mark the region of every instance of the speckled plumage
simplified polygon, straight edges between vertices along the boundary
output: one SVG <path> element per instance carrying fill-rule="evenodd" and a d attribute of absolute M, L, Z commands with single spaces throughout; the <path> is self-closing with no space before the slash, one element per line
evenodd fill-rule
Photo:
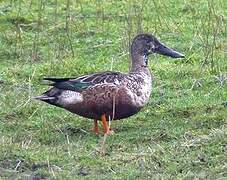
<path fill-rule="evenodd" d="M 83 90 L 79 92 L 75 91 L 58 89 L 59 88 L 54 87 L 45 93 L 44 94 L 49 97 L 56 97 L 56 98 L 48 100 L 48 103 L 58 106 L 62 107 L 72 112 L 84 117 L 94 119 L 100 119 L 101 115 L 105 114 L 109 117 L 116 119 L 120 119 L 125 118 L 138 112 L 147 102 L 149 98 L 151 90 L 151 76 L 149 71 L 147 69 L 147 73 L 143 72 L 126 74 L 113 72 L 108 72 L 98 73 L 81 77 L 71 79 L 67 80 L 70 81 L 91 82 L 92 85 Z"/>
<path fill-rule="evenodd" d="M 132 64 L 129 73 L 111 72 L 110 71 L 91 74 L 75 78 L 43 78 L 45 79 L 54 82 L 49 85 L 55 86 L 49 90 L 36 98 L 53 105 L 64 108 L 71 112 L 87 118 L 95 119 L 99 120 L 103 114 L 112 119 L 121 119 L 126 118 L 137 113 L 141 108 L 145 106 L 149 99 L 151 93 L 152 77 L 147 65 L 148 61 L 147 56 L 152 53 L 158 53 L 176 58 L 183 57 L 183 55 L 175 51 L 168 48 L 159 42 L 154 36 L 147 34 L 140 34 L 134 38 L 131 48 L 131 56 Z"/>

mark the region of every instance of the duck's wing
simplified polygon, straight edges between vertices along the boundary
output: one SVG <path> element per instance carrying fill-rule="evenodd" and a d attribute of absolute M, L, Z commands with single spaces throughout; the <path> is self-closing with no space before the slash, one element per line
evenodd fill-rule
<path fill-rule="evenodd" d="M 65 90 L 69 90 L 73 91 L 80 92 L 88 88 L 93 87 L 100 84 L 106 83 L 107 84 L 114 85 L 118 86 L 123 79 L 125 75 L 125 74 L 118 72 L 114 72 L 108 71 L 106 72 L 96 73 L 78 77 L 70 78 L 63 78 L 47 77 L 43 79 L 46 80 L 53 82 L 48 85 L 53 86 L 59 89 Z"/>

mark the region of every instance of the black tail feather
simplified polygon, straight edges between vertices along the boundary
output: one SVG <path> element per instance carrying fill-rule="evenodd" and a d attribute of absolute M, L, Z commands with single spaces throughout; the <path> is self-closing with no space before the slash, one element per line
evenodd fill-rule
<path fill-rule="evenodd" d="M 32 98 L 43 101 L 51 100 L 55 99 L 55 97 L 51 97 L 44 94 L 39 96 L 34 97 Z"/>
<path fill-rule="evenodd" d="M 46 80 L 54 82 L 62 82 L 67 81 L 73 78 L 60 78 L 50 77 L 46 77 L 42 79 L 45 80 Z"/>

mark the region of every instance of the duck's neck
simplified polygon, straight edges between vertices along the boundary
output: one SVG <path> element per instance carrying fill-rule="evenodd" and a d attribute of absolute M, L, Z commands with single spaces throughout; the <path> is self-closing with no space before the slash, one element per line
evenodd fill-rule
<path fill-rule="evenodd" d="M 148 56 L 146 54 L 142 55 L 139 54 L 135 52 L 131 52 L 131 63 L 130 72 L 134 72 L 143 71 L 143 70 L 146 71 L 148 70 L 149 72 L 148 67 Z"/>

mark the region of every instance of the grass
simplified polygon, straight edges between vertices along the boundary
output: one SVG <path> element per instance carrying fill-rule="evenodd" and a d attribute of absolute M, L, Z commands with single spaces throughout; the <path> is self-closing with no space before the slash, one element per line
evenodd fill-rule
<path fill-rule="evenodd" d="M 227 129 L 226 125 L 227 117 L 226 105 L 227 107 L 226 78 L 227 72 L 226 53 L 227 41 L 226 16 L 227 2 L 223 0 L 214 1 L 210 0 L 192 1 L 168 0 L 164 3 L 160 1 L 84 1 L 57 0 L 25 1 L 0 1 L 0 8 L 0 106 L 0 177 L 8 179 L 40 179 L 44 178 L 69 179 L 81 178 L 88 179 L 151 179 L 225 179 L 227 175 Z M 43 76 L 75 76 L 105 70 L 128 71 L 129 58 L 128 49 L 134 35 L 140 32 L 151 32 L 168 45 L 186 54 L 186 60 L 175 60 L 157 55 L 149 57 L 149 64 L 154 76 L 153 91 L 148 105 L 138 114 L 123 121 L 117 121 L 112 123 L 115 134 L 104 139 L 102 135 L 96 136 L 90 132 L 92 121 L 77 116 L 58 108 L 35 101 L 31 98 L 48 88 L 39 84 Z"/>

